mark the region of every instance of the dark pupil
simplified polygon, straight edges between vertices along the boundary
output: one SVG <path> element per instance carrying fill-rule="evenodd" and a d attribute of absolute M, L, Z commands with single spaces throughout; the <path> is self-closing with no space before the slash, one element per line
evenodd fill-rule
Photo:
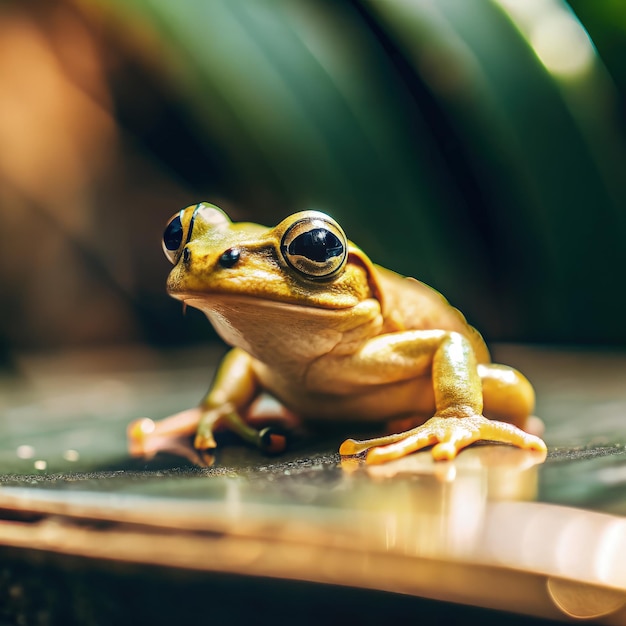
<path fill-rule="evenodd" d="M 323 262 L 327 261 L 331 258 L 339 256 L 343 253 L 343 247 L 339 238 L 329 231 L 322 228 L 316 228 L 297 236 L 290 244 L 288 248 L 288 253 L 296 255 L 303 256 L 315 262 Z"/>
<path fill-rule="evenodd" d="M 180 246 L 182 242 L 183 230 L 180 216 L 178 216 L 172 220 L 168 226 L 167 226 L 163 236 L 165 247 L 169 250 L 177 250 Z"/>

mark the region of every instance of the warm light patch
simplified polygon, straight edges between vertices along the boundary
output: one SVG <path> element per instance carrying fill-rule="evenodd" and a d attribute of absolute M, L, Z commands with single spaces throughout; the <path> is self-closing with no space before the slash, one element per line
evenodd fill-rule
<path fill-rule="evenodd" d="M 591 67 L 594 57 L 594 51 L 586 32 L 578 22 L 565 11 L 551 14 L 545 19 L 540 21 L 531 32 L 530 42 L 536 54 L 549 72 L 565 76 L 576 76 L 584 73 Z"/>
<path fill-rule="evenodd" d="M 593 45 L 587 33 L 574 14 L 559 2 L 552 0 L 496 0 L 509 16 L 526 39 L 540 61 L 551 74 L 565 78 L 574 78 L 583 75 L 593 67 L 595 52 Z"/>

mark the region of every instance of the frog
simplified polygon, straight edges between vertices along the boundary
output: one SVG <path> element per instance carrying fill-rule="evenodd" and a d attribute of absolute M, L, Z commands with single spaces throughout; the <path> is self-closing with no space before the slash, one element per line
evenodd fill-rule
<path fill-rule="evenodd" d="M 340 456 L 362 458 L 366 464 L 386 463 L 429 447 L 434 461 L 451 461 L 466 447 L 482 440 L 545 453 L 547 449 L 534 416 L 535 390 L 527 378 L 515 368 L 493 362 L 483 337 L 439 292 L 424 283 L 374 264 L 346 235 L 339 223 L 327 213 L 315 210 L 297 211 L 272 228 L 249 222 L 233 222 L 223 210 L 206 201 L 181 209 L 167 222 L 161 247 L 173 267 L 166 282 L 169 295 L 204 313 L 220 337 L 230 346 L 206 395 L 198 406 L 156 422 L 146 417 L 131 423 L 128 430 L 131 452 L 137 456 L 155 450 L 167 439 L 187 437 L 197 452 L 212 453 L 217 446 L 215 432 L 224 428 L 268 453 L 282 452 L 286 444 L 285 435 L 273 427 L 255 428 L 248 416 L 260 394 L 268 394 L 302 423 L 344 425 L 348 437 L 351 424 L 366 424 L 376 437 L 348 438 L 338 447 Z"/>

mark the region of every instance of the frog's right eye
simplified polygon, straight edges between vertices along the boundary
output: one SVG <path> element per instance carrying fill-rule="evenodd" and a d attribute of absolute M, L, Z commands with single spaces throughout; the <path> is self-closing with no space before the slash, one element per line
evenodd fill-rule
<path fill-rule="evenodd" d="M 216 206 L 206 202 L 200 203 L 186 207 L 172 217 L 167 224 L 163 236 L 162 244 L 165 255 L 172 264 L 176 264 L 181 256 L 182 250 L 192 238 L 199 238 L 212 229 L 227 227 L 231 222 L 227 215 Z"/>
<path fill-rule="evenodd" d="M 166 226 L 163 236 L 162 244 L 165 255 L 172 264 L 175 264 L 178 258 L 183 236 L 182 211 L 173 216 L 169 221 Z"/>

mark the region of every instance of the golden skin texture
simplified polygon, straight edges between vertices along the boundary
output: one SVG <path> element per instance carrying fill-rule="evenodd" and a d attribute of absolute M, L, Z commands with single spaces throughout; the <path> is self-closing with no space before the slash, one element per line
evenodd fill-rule
<path fill-rule="evenodd" d="M 138 454 L 155 449 L 154 441 L 195 433 L 194 448 L 205 451 L 215 448 L 214 429 L 225 426 L 265 450 L 281 450 L 285 440 L 268 430 L 258 432 L 245 422 L 248 410 L 261 392 L 269 392 L 302 421 L 371 422 L 386 424 L 403 420 L 419 425 L 408 430 L 365 441 L 346 440 L 339 449 L 343 456 L 367 451 L 367 463 L 386 462 L 430 445 L 435 460 L 453 459 L 461 449 L 478 440 L 498 441 L 533 450 L 547 450 L 543 440 L 524 431 L 534 406 L 534 390 L 524 376 L 508 366 L 492 364 L 483 338 L 441 295 L 424 284 L 374 265 L 360 249 L 346 239 L 341 227 L 330 216 L 314 211 L 297 212 L 272 229 L 249 223 L 233 223 L 220 209 L 205 202 L 186 208 L 172 218 L 164 235 L 164 252 L 174 264 L 166 285 L 171 296 L 203 311 L 219 334 L 232 348 L 220 366 L 214 383 L 199 407 L 155 423 L 144 419 L 129 426 L 131 450 Z"/>

